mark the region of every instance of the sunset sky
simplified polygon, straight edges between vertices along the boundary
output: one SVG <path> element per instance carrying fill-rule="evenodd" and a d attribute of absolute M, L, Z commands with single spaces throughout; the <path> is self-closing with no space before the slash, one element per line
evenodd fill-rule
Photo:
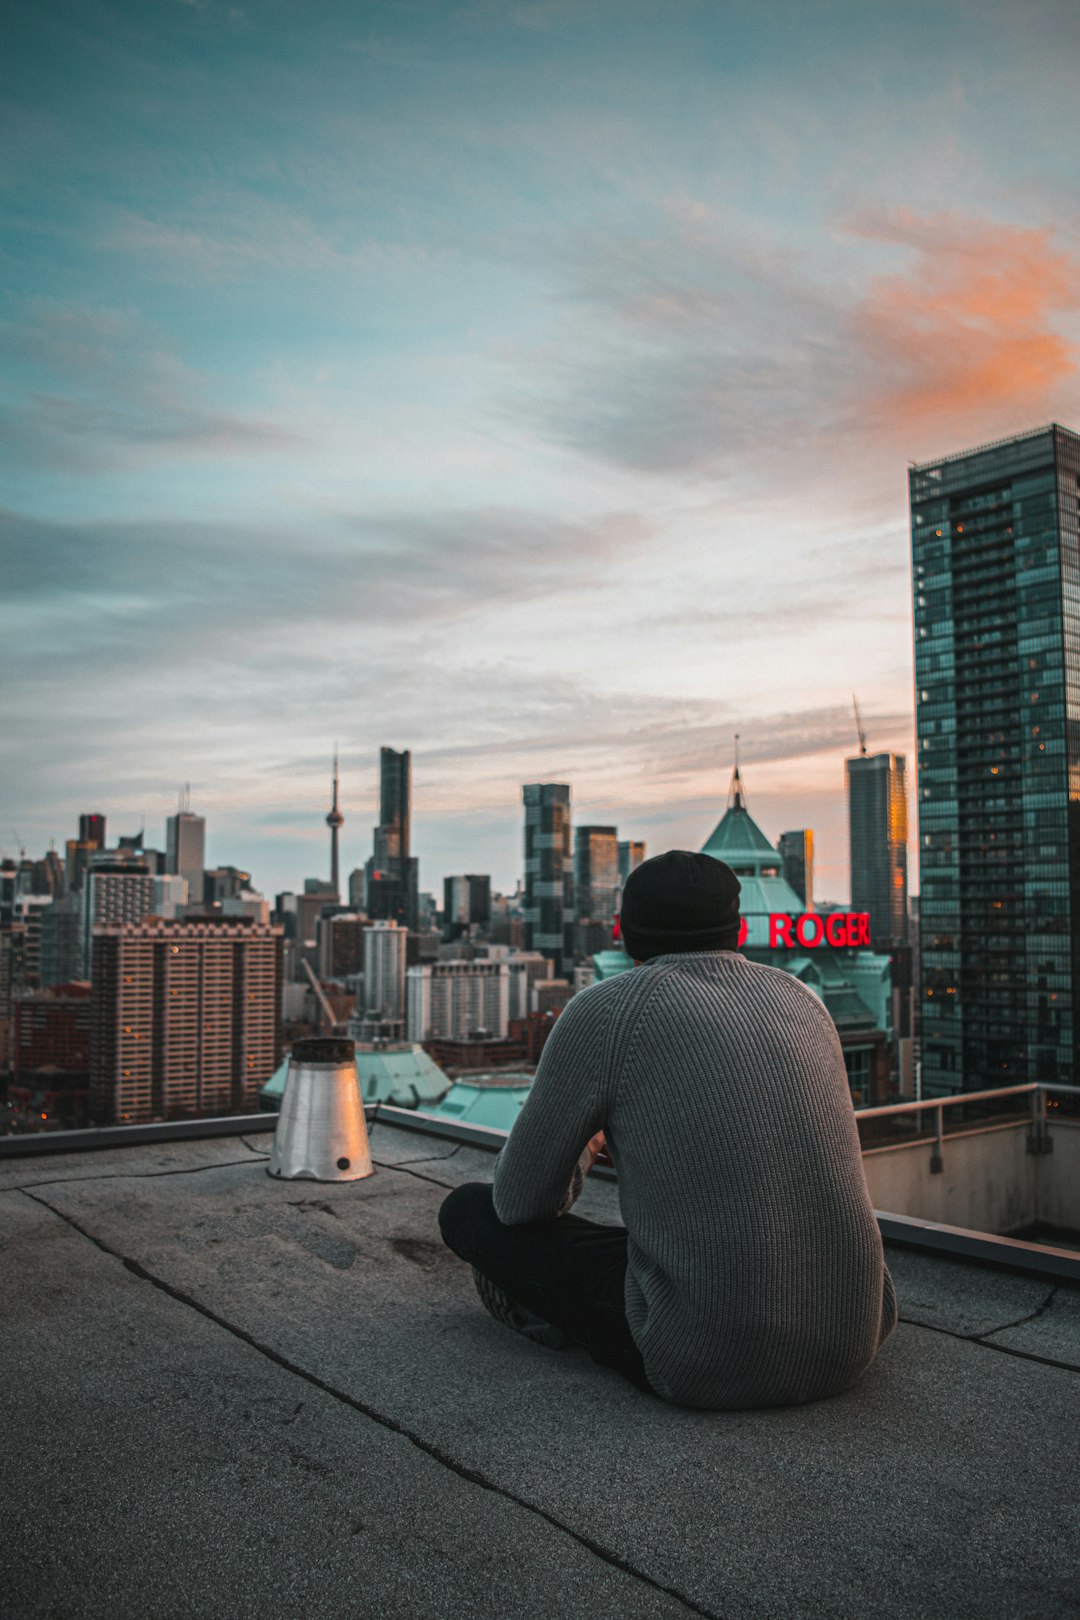
<path fill-rule="evenodd" d="M 609 822 L 660 850 L 702 844 L 722 810 L 738 731 L 751 809 L 769 836 L 806 824 L 817 829 L 819 895 L 848 895 L 842 761 L 855 745 L 850 693 L 857 691 L 872 749 L 912 748 L 906 465 L 1057 420 L 1080 430 L 1080 186 L 1077 167 L 1080 12 L 1073 2 L 912 4 L 560 0 L 369 3 L 8 0 L 2 152 L 2 853 L 62 847 L 81 811 L 105 811 L 112 834 L 145 828 L 157 847 L 181 782 L 208 823 L 208 861 L 248 866 L 267 893 L 328 873 L 328 780 L 335 739 L 342 750 L 345 871 L 370 853 L 379 744 L 412 748 L 420 886 L 437 890 L 445 872 L 486 871 L 504 888 L 521 873 L 522 781 L 570 781 L 576 821 Z"/>

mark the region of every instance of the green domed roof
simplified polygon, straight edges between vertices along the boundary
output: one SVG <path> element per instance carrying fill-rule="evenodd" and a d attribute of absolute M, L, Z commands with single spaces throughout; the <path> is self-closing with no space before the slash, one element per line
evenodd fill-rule
<path fill-rule="evenodd" d="M 728 808 L 701 851 L 723 861 L 740 877 L 778 876 L 780 872 L 780 855 L 754 821 L 746 808 L 744 790 L 740 772 L 736 764 L 730 787 Z"/>

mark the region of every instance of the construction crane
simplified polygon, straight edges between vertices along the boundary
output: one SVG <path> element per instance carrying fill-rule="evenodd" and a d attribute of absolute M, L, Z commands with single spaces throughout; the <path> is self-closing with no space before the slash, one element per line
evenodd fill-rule
<path fill-rule="evenodd" d="M 319 981 L 306 958 L 301 963 L 314 991 L 327 1024 L 327 1034 L 333 1035 L 337 1022 L 332 1008 Z"/>
<path fill-rule="evenodd" d="M 853 692 L 852 698 L 856 728 L 858 737 L 860 756 L 866 757 L 867 753 L 867 744 L 865 731 L 862 722 L 856 697 Z"/>

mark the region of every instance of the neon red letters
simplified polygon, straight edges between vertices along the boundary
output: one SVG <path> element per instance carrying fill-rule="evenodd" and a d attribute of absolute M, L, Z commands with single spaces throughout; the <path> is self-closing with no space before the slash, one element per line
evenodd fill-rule
<path fill-rule="evenodd" d="M 794 917 L 787 914 L 775 913 L 769 915 L 769 949 L 814 949 L 826 945 L 835 948 L 870 947 L 870 916 L 866 913 L 831 913 L 825 916 L 815 912 L 807 912 Z"/>

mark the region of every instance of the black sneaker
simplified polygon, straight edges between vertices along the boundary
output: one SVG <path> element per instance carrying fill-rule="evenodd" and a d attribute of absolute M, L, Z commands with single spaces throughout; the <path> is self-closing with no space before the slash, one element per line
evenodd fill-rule
<path fill-rule="evenodd" d="M 472 1273 L 478 1294 L 485 1307 L 495 1320 L 534 1343 L 555 1350 L 566 1348 L 570 1342 L 565 1332 L 522 1306 L 473 1266 Z"/>

